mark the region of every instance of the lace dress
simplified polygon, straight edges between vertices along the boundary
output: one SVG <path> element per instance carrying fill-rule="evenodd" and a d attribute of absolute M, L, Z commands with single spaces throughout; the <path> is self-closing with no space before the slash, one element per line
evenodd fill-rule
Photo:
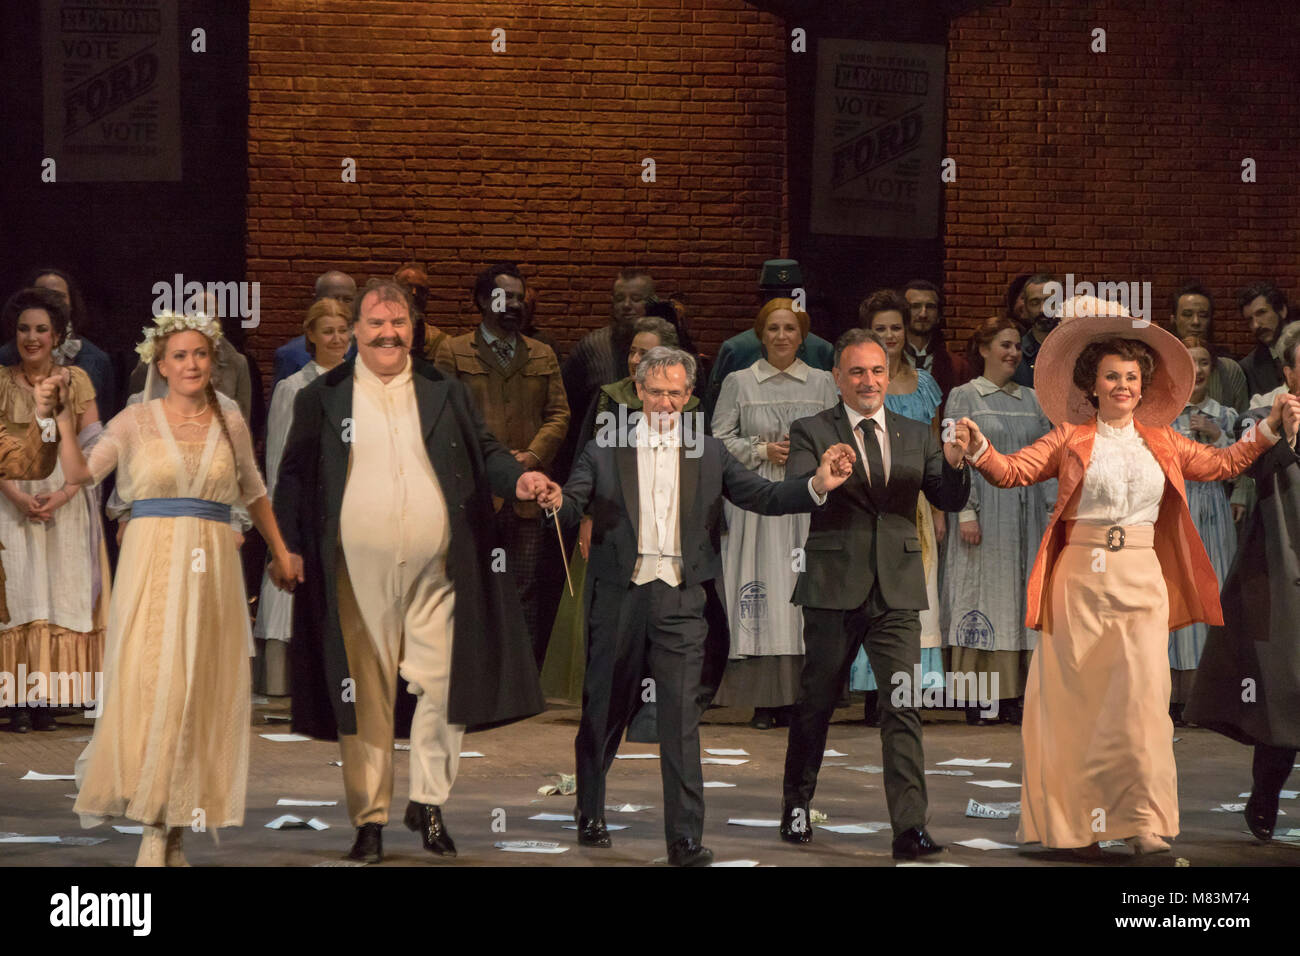
<path fill-rule="evenodd" d="M 88 827 L 108 817 L 123 816 L 151 825 L 221 827 L 239 825 L 243 822 L 249 739 L 251 637 L 243 575 L 233 528 L 226 522 L 196 517 L 134 516 L 126 527 L 110 609 L 105 659 L 105 704 L 92 739 L 77 762 L 76 777 L 80 791 L 74 808 Z M 229 505 L 250 504 L 267 493 L 256 466 L 249 431 L 233 400 L 219 398 L 235 449 L 226 440 L 219 423 L 168 425 L 160 399 L 130 406 L 110 422 L 88 461 L 96 483 L 116 468 L 118 492 L 126 503 L 162 498 L 197 498 Z"/>

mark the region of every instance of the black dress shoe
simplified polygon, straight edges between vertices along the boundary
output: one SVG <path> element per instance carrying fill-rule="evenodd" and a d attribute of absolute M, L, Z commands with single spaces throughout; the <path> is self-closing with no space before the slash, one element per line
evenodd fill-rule
<path fill-rule="evenodd" d="M 1244 815 L 1251 833 L 1259 840 L 1266 842 L 1272 839 L 1278 811 L 1278 807 L 1276 801 L 1270 807 L 1261 799 L 1257 799 L 1253 791 L 1245 806 Z"/>
<path fill-rule="evenodd" d="M 359 860 L 368 863 L 382 863 L 382 824 L 368 823 L 357 828 L 356 838 L 350 851 L 344 859 Z"/>
<path fill-rule="evenodd" d="M 10 714 L 10 722 L 9 727 L 10 731 L 17 733 L 24 734 L 31 732 L 32 728 L 32 720 L 31 715 L 27 708 L 13 708 Z"/>
<path fill-rule="evenodd" d="M 589 819 L 581 816 L 578 821 L 578 840 L 580 845 L 589 847 L 602 848 L 608 848 L 613 845 L 604 819 L 600 817 L 593 819 Z"/>
<path fill-rule="evenodd" d="M 810 814 L 807 807 L 797 807 L 783 806 L 780 828 L 780 836 L 783 841 L 794 844 L 807 844 L 811 842 L 811 831 Z M 799 820 L 796 820 L 796 811 L 800 812 Z"/>
<path fill-rule="evenodd" d="M 407 804 L 404 821 L 409 830 L 420 832 L 424 848 L 435 855 L 451 858 L 457 857 L 456 848 L 444 825 L 439 806 L 418 804 L 412 801 Z"/>
<path fill-rule="evenodd" d="M 708 866 L 713 862 L 714 856 L 712 851 L 689 838 L 681 838 L 668 846 L 668 860 L 671 865 L 681 867 Z"/>
<path fill-rule="evenodd" d="M 750 723 L 751 727 L 761 730 L 767 730 L 772 729 L 775 724 L 775 718 L 773 709 L 769 708 L 756 708 Z"/>
<path fill-rule="evenodd" d="M 934 842 L 924 827 L 915 827 L 905 831 L 894 839 L 892 846 L 893 859 L 914 860 L 943 852 L 944 847 Z"/>
<path fill-rule="evenodd" d="M 998 718 L 1001 722 L 1014 725 L 1021 725 L 1023 721 L 1023 704 L 1017 699 L 1008 699 L 999 702 L 1000 713 Z"/>
<path fill-rule="evenodd" d="M 993 719 L 986 718 L 981 715 L 981 707 L 965 707 L 965 721 L 968 726 L 982 727 L 995 725 L 997 721 Z"/>
<path fill-rule="evenodd" d="M 35 730 L 44 732 L 57 731 L 57 721 L 52 711 L 48 708 L 37 708 L 32 716 L 32 724 Z"/>

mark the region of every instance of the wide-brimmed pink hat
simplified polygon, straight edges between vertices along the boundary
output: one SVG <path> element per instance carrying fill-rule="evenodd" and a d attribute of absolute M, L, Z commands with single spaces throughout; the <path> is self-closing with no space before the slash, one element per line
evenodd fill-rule
<path fill-rule="evenodd" d="M 1084 348 L 1094 341 L 1119 338 L 1139 341 L 1151 348 L 1156 357 L 1153 380 L 1144 389 L 1133 417 L 1144 425 L 1169 426 L 1184 409 L 1192 393 L 1195 377 L 1195 367 L 1188 350 L 1176 337 L 1153 323 L 1135 322 L 1123 306 L 1090 296 L 1077 296 L 1064 303 L 1060 323 L 1044 340 L 1034 369 L 1034 387 L 1041 407 L 1054 424 L 1084 424 L 1094 420 L 1098 412 L 1085 393 L 1074 385 L 1073 374 L 1076 361 Z"/>

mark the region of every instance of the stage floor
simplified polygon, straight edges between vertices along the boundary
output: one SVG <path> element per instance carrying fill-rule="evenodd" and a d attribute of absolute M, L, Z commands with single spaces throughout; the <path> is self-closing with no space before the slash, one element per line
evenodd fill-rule
<path fill-rule="evenodd" d="M 608 804 L 651 806 L 637 812 L 608 812 L 607 823 L 627 826 L 612 833 L 613 849 L 582 849 L 563 822 L 529 820 L 535 813 L 571 814 L 573 796 L 541 796 L 537 789 L 572 772 L 578 709 L 554 704 L 547 712 L 526 722 L 467 737 L 463 748 L 485 756 L 465 758 L 444 818 L 461 854 L 455 861 L 439 862 L 400 823 L 407 798 L 407 753 L 397 752 L 393 820 L 384 830 L 385 866 L 644 866 L 666 857 L 658 759 L 617 759 L 608 780 Z M 980 850 L 952 844 L 978 838 L 1014 845 L 1017 820 L 966 817 L 968 800 L 997 803 L 1019 800 L 1019 788 L 984 788 L 973 780 L 1021 780 L 1019 727 L 970 728 L 950 714 L 927 715 L 924 737 L 927 770 L 955 757 L 1013 763 L 1010 768 L 973 769 L 973 776 L 928 775 L 931 834 L 950 849 L 937 861 L 972 866 L 1096 866 L 1113 867 L 1234 866 L 1286 866 L 1300 864 L 1300 845 L 1260 844 L 1249 835 L 1240 812 L 1214 812 L 1222 804 L 1241 804 L 1250 785 L 1250 750 L 1204 729 L 1176 730 L 1182 829 L 1172 853 L 1136 859 L 1127 847 L 1109 849 L 1103 862 L 1085 865 L 1066 854 L 1036 848 Z M 195 866 L 341 866 L 354 836 L 346 813 L 337 745 L 327 742 L 272 742 L 258 734 L 289 733 L 288 723 L 265 718 L 287 712 L 287 698 L 254 706 L 250 775 L 245 827 L 222 831 L 219 846 L 206 834 L 186 834 L 186 855 Z M 748 727 L 749 713 L 716 708 L 706 715 L 702 747 L 746 750 L 746 764 L 705 766 L 704 780 L 736 785 L 706 789 L 705 844 L 714 850 L 718 862 L 747 861 L 779 866 L 892 866 L 889 828 L 870 834 L 842 834 L 816 828 L 812 845 L 797 848 L 780 842 L 775 828 L 728 825 L 728 819 L 778 819 L 786 730 L 759 731 Z M 22 736 L 0 731 L 0 834 L 108 838 L 96 846 L 0 843 L 0 866 L 128 866 L 133 862 L 140 839 L 105 826 L 83 831 L 72 813 L 72 781 L 22 781 L 27 771 L 69 775 L 91 729 L 89 720 L 61 717 L 59 731 Z M 829 825 L 888 821 L 881 775 L 849 768 L 881 765 L 879 731 L 862 726 L 860 705 L 838 711 L 826 746 L 847 756 L 826 758 L 813 808 L 827 815 Z M 545 855 L 496 849 L 498 841 L 556 841 L 566 852 Z M 330 828 L 271 830 L 264 825 L 283 814 L 320 819 Z M 1284 800 L 1277 832 L 1300 826 L 1300 799 Z M 280 798 L 339 801 L 335 807 L 279 807 Z M 620 754 L 656 754 L 658 746 L 624 743 Z"/>

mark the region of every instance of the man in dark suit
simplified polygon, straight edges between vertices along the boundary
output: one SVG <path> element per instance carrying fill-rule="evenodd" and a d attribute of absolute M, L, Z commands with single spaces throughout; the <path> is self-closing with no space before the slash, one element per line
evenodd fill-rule
<path fill-rule="evenodd" d="M 661 347 L 646 352 L 637 369 L 637 390 L 645 414 L 619 428 L 615 421 L 597 421 L 597 437 L 586 445 L 563 491 L 561 514 L 572 525 L 589 509 L 593 523 L 586 592 L 589 639 L 581 722 L 576 741 L 579 841 L 583 846 L 608 847 L 611 843 L 604 820 L 605 779 L 634 706 L 650 688 L 641 686 L 647 663 L 657 712 L 669 862 L 678 866 L 708 865 L 713 853 L 701 845 L 704 809 L 698 726 L 701 710 L 701 673 L 706 633 L 704 584 L 721 575 L 720 540 L 723 496 L 739 507 L 769 515 L 808 512 L 851 473 L 853 453 L 844 443 L 827 447 L 812 477 L 776 483 L 761 478 L 734 459 L 719 440 L 705 435 L 700 415 L 681 416 L 694 386 L 695 361 L 687 352 Z M 538 497 L 548 509 L 560 503 L 548 494 Z"/>
<path fill-rule="evenodd" d="M 357 833 L 350 859 L 382 861 L 381 829 L 388 821 L 393 779 L 393 739 L 410 731 L 410 797 L 404 821 L 436 856 L 457 855 L 440 813 L 455 778 L 463 732 L 528 717 L 544 709 L 536 669 L 512 580 L 494 562 L 492 494 L 514 502 L 560 488 L 536 471 L 527 471 L 488 433 L 465 386 L 411 355 L 412 313 L 408 291 L 390 279 L 370 283 L 353 305 L 359 359 L 344 362 L 299 392 L 274 499 L 276 517 L 305 587 L 298 588 L 290 653 L 294 731 L 340 741 L 348 809 Z"/>
<path fill-rule="evenodd" d="M 886 797 L 893 826 L 895 858 L 911 859 L 941 851 L 925 830 L 927 808 L 920 717 L 911 693 L 920 656 L 918 611 L 928 607 L 916 513 L 919 492 L 945 513 L 960 511 L 967 501 L 971 481 L 963 459 L 969 437 L 964 427 L 955 428 L 949 442 L 942 447 L 929 428 L 884 409 L 889 364 L 880 338 L 868 329 L 850 329 L 837 341 L 834 374 L 843 401 L 830 409 L 791 424 L 787 475 L 809 475 L 828 446 L 848 442 L 859 451 L 851 479 L 812 518 L 805 547 L 806 569 L 799 575 L 792 601 L 803 608 L 805 654 L 800 691 L 790 729 L 784 776 L 781 838 L 794 844 L 811 841 L 809 809 L 825 747 L 828 725 L 858 647 L 864 643 L 871 666 L 880 679 L 881 731 Z"/>

